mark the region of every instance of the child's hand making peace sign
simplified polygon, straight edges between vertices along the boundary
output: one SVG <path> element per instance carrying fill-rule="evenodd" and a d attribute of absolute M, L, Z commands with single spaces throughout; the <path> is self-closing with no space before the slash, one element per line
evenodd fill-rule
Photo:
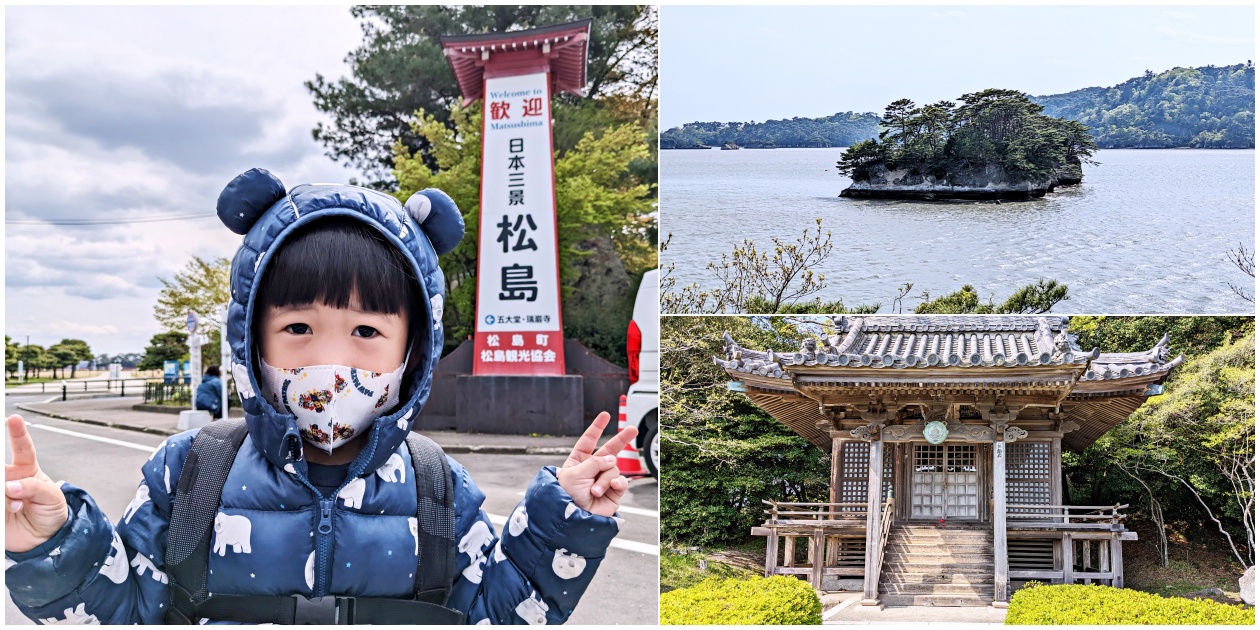
<path fill-rule="evenodd" d="M 68 518 L 67 503 L 59 486 L 41 470 L 37 461 L 35 447 L 22 418 L 14 414 L 7 419 L 13 463 L 6 466 L 5 474 L 6 488 L 5 550 L 11 552 L 24 552 L 33 549 L 46 541 L 59 531 Z"/>
<path fill-rule="evenodd" d="M 620 431 L 596 451 L 598 440 L 610 418 L 608 412 L 602 412 L 594 420 L 577 442 L 565 463 L 557 472 L 558 483 L 570 495 L 577 506 L 597 515 L 612 516 L 619 507 L 620 500 L 628 487 L 628 480 L 620 475 L 616 462 L 616 455 L 628 444 L 632 442 L 637 432 L 636 427 L 628 427 Z"/>

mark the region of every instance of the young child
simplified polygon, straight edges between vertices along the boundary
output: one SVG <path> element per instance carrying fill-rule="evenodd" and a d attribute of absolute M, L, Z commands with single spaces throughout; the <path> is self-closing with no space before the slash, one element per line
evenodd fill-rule
<path fill-rule="evenodd" d="M 253 169 L 232 180 L 219 198 L 218 216 L 245 239 L 232 262 L 230 307 L 226 327 L 233 351 L 232 373 L 245 411 L 247 431 L 225 476 L 218 505 L 192 505 L 189 492 L 202 491 L 185 467 L 200 474 L 217 464 L 189 457 L 198 429 L 170 437 L 144 463 L 139 491 L 115 526 L 85 492 L 65 482 L 54 482 L 40 470 L 30 436 L 19 416 L 8 418 L 14 464 L 6 466 L 6 584 L 23 614 L 42 623 L 195 623 L 239 621 L 289 623 L 563 623 L 573 611 L 619 528 L 615 512 L 628 484 L 616 469 L 615 454 L 634 437 L 630 428 L 595 449 L 609 416 L 601 414 L 579 440 L 564 467 L 541 469 L 498 538 L 481 504 L 485 498 L 461 465 L 443 455 L 432 459 L 449 467 L 450 484 L 413 466 L 411 427 L 427 398 L 443 344 L 442 313 L 445 282 L 436 257 L 452 249 L 463 235 L 463 220 L 450 198 L 438 190 L 422 190 L 403 205 L 385 194 L 346 185 L 301 185 L 289 191 L 265 170 Z M 171 532 L 172 513 L 213 509 L 213 528 L 194 559 L 209 561 L 203 584 L 178 576 L 184 541 L 197 532 Z M 422 579 L 434 581 L 429 559 L 438 557 L 447 549 L 444 600 L 416 601 Z M 450 487 L 449 509 L 427 499 Z M 215 423 L 202 438 L 207 441 L 227 424 Z"/>

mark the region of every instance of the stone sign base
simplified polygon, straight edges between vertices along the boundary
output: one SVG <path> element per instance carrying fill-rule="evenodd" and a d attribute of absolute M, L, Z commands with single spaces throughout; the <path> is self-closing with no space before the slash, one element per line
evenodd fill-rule
<path fill-rule="evenodd" d="M 551 376 L 484 376 L 460 375 L 455 378 L 457 431 L 473 433 L 512 434 L 529 434 L 534 433 L 558 436 L 575 436 L 581 434 L 591 419 L 584 416 L 583 377 L 579 375 Z"/>

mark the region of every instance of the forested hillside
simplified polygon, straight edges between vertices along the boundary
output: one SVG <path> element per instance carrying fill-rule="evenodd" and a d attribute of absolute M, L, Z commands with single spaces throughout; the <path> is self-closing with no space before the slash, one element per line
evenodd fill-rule
<path fill-rule="evenodd" d="M 1072 119 L 1085 123 L 1099 148 L 1159 148 L 1182 147 L 1211 148 L 1255 148 L 1255 104 L 1254 66 L 1248 62 L 1231 66 L 1192 68 L 1176 68 L 1157 74 L 1150 72 L 1110 88 L 1091 87 L 1064 94 L 1033 97 L 1033 101 L 1044 106 L 1047 115 Z"/>
<path fill-rule="evenodd" d="M 1044 115 L 1078 121 L 1086 125 L 1100 148 L 1255 148 L 1255 104 L 1254 67 L 1250 61 L 1244 64 L 1171 69 L 1157 74 L 1151 71 L 1112 87 L 1090 87 L 1063 94 L 1032 97 L 1032 101 L 1044 107 Z M 661 149 L 719 146 L 730 141 L 742 147 L 848 147 L 861 140 L 875 139 L 880 132 L 879 115 L 872 113 L 841 112 L 825 118 L 797 118 L 764 122 L 695 122 L 667 130 L 660 135 Z"/>
<path fill-rule="evenodd" d="M 846 147 L 861 140 L 874 137 L 878 132 L 879 116 L 872 113 L 841 112 L 830 116 L 812 119 L 799 117 L 781 120 L 770 120 L 763 123 L 747 122 L 696 122 L 673 128 L 661 134 L 661 148 L 666 149 L 706 146 L 720 146 L 731 141 L 742 147 L 759 148 L 786 147 Z"/>

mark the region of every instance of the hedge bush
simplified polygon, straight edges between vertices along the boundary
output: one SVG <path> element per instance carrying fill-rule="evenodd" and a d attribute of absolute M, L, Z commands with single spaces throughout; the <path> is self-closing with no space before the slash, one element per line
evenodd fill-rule
<path fill-rule="evenodd" d="M 1041 585 L 1018 590 L 1011 598 L 1005 621 L 1007 625 L 1187 625 L 1256 625 L 1254 609 L 1248 609 L 1241 605 L 1228 605 L 1206 600 L 1195 600 L 1180 598 L 1166 598 L 1144 592 L 1098 585 Z"/>
<path fill-rule="evenodd" d="M 664 593 L 660 598 L 660 623 L 664 625 L 688 625 L 711 624 L 740 625 L 821 625 L 821 603 L 811 586 L 802 580 L 787 576 L 776 576 L 769 578 L 755 577 L 748 579 L 708 579 L 695 586 Z"/>

